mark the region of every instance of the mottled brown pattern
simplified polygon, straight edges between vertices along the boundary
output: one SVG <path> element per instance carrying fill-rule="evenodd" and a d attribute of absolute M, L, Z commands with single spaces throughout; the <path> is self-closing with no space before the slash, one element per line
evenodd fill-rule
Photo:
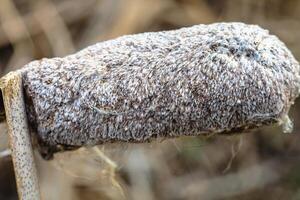
<path fill-rule="evenodd" d="M 44 153 L 51 155 L 51 151 L 58 151 L 62 149 L 117 141 L 132 142 L 144 142 L 154 137 L 174 137 L 184 135 L 195 135 L 207 133 L 228 132 L 239 129 L 244 129 L 280 121 L 286 116 L 290 106 L 298 94 L 299 86 L 299 65 L 290 52 L 280 40 L 257 26 L 240 23 L 217 23 L 209 25 L 199 25 L 178 30 L 130 35 L 93 45 L 75 54 L 62 58 L 45 59 L 29 63 L 22 71 L 30 124 L 36 132 L 37 137 Z"/>

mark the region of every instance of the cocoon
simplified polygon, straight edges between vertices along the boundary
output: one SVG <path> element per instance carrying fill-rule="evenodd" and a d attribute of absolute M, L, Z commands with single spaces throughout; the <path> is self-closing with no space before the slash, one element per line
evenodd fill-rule
<path fill-rule="evenodd" d="M 209 25 L 201 25 L 169 31 L 145 33 L 125 36 L 90 46 L 72 55 L 61 58 L 44 59 L 32 62 L 21 69 L 28 120 L 32 131 L 32 135 L 36 140 L 41 152 L 46 158 L 50 158 L 54 152 L 108 142 L 145 142 L 152 138 L 161 137 L 165 138 L 178 136 L 233 132 L 283 121 L 298 94 L 299 88 L 299 65 L 291 53 L 279 39 L 258 26 L 239 23 L 217 23 Z"/>

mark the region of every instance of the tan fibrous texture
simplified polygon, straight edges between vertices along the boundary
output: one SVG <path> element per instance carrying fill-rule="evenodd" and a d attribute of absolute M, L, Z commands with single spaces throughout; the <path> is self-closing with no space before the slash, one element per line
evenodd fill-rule
<path fill-rule="evenodd" d="M 199 25 L 177 30 L 129 35 L 90 46 L 75 54 L 62 58 L 44 59 L 30 63 L 22 69 L 29 121 L 36 133 L 39 143 L 48 150 L 58 151 L 62 147 L 75 147 L 85 145 L 92 145 L 115 141 L 136 142 L 144 142 L 154 137 L 173 137 L 185 135 L 197 135 L 207 133 L 229 132 L 282 121 L 299 92 L 299 65 L 285 45 L 275 36 L 271 35 L 265 30 L 255 25 L 248 25 L 241 23 L 216 23 L 209 25 Z"/>

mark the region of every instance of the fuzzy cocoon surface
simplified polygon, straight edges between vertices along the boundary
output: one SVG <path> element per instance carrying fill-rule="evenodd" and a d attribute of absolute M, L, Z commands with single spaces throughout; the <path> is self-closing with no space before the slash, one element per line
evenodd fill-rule
<path fill-rule="evenodd" d="M 177 30 L 130 35 L 96 44 L 67 57 L 47 59 L 31 62 L 22 69 L 23 82 L 25 91 L 28 116 L 31 126 L 43 153 L 50 156 L 55 151 L 87 145 L 92 145 L 115 141 L 134 142 L 144 142 L 154 137 L 173 137 L 185 135 L 196 135 L 208 133 L 229 132 L 246 129 L 281 121 L 287 114 L 299 91 L 299 65 L 285 45 L 275 36 L 271 35 L 265 30 L 255 25 L 248 25 L 241 23 L 216 23 L 209 25 L 199 25 Z"/>

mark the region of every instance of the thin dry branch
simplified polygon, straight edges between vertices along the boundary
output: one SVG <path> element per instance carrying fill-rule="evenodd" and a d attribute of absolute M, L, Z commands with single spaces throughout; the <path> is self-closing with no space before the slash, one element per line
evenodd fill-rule
<path fill-rule="evenodd" d="M 18 190 L 18 195 L 21 200 L 39 200 L 40 198 L 38 180 L 31 142 L 31 139 L 28 127 L 23 94 L 22 77 L 20 72 L 12 72 L 5 76 L 1 81 L 0 86 L 3 93 L 5 107 L 7 126 L 8 124 L 9 139 L 15 174 Z"/>

